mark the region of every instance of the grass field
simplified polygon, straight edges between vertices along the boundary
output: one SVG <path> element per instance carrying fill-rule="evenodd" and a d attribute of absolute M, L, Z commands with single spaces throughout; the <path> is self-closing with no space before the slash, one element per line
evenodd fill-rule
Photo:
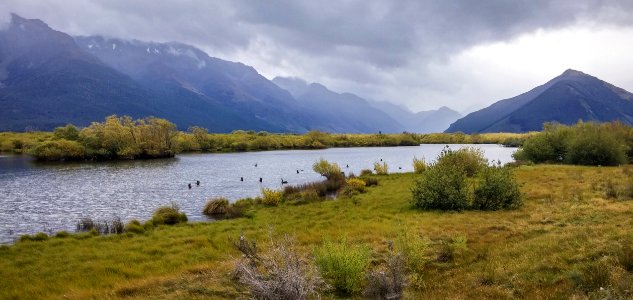
<path fill-rule="evenodd" d="M 144 299 L 148 298 L 169 299 L 230 298 L 247 297 L 246 291 L 235 284 L 230 274 L 239 255 L 230 242 L 242 233 L 264 247 L 271 231 L 273 235 L 290 234 L 296 237 L 300 251 L 309 254 L 326 238 L 337 239 L 344 237 L 353 242 L 367 244 L 373 251 L 373 261 L 380 262 L 387 252 L 388 241 L 394 240 L 399 232 L 406 231 L 428 240 L 426 260 L 411 277 L 404 298 L 439 299 L 513 298 L 540 299 L 633 298 L 633 201 L 625 199 L 605 199 L 609 187 L 631 188 L 632 167 L 591 167 L 538 165 L 515 168 L 525 204 L 520 209 L 507 211 L 426 212 L 410 209 L 410 189 L 417 175 L 404 173 L 377 177 L 380 185 L 350 199 L 341 199 L 296 206 L 284 206 L 258 209 L 252 218 L 161 227 L 142 234 L 128 234 L 94 237 L 85 234 L 42 241 L 29 241 L 0 247 L 0 299 L 61 298 L 65 299 L 106 298 Z M 455 239 L 466 240 L 465 246 L 454 252 L 454 260 L 437 259 Z"/>

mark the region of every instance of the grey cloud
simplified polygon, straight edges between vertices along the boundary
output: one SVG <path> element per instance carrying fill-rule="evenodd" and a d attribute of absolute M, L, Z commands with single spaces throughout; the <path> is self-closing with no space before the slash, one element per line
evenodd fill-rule
<path fill-rule="evenodd" d="M 74 34 L 99 34 L 121 38 L 161 41 L 179 41 L 197 46 L 226 59 L 236 57 L 237 53 L 266 51 L 266 55 L 252 54 L 250 64 L 269 66 L 282 61 L 294 65 L 295 75 L 311 81 L 323 80 L 343 89 L 382 95 L 393 95 L 397 89 L 428 89 L 435 92 L 453 87 L 435 80 L 428 66 L 446 61 L 454 55 L 475 45 L 506 40 L 539 29 L 550 30 L 586 22 L 630 27 L 633 23 L 633 1 L 627 0 L 482 0 L 478 1 L 414 0 L 394 1 L 382 0 L 304 1 L 283 0 L 273 1 L 223 0 L 215 1 L 193 0 L 171 1 L 85 0 L 4 0 L 0 5 L 0 11 L 15 12 L 29 18 L 40 18 L 56 29 Z M 258 49 L 258 40 L 266 40 L 270 49 Z M 409 76 L 401 80 L 407 84 L 399 87 L 397 74 Z"/>

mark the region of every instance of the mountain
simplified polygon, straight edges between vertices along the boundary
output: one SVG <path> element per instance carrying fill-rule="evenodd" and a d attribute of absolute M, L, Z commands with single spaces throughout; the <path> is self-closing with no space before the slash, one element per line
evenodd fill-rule
<path fill-rule="evenodd" d="M 50 129 L 71 121 L 85 125 L 92 121 L 101 120 L 106 116 L 115 112 L 136 117 L 161 114 L 152 104 L 154 98 L 151 92 L 143 88 L 132 79 L 106 66 L 95 57 L 85 53 L 76 45 L 72 37 L 60 32 L 53 30 L 41 21 L 24 19 L 14 14 L 8 28 L 0 32 L 0 108 L 0 130 L 22 131 L 26 129 Z"/>
<path fill-rule="evenodd" d="M 303 80 L 298 78 L 292 78 L 276 77 L 273 82 L 282 88 L 289 91 L 298 102 L 320 120 L 329 126 L 319 125 L 315 129 L 328 131 L 328 127 L 336 132 L 359 133 L 379 132 L 388 133 L 396 133 L 404 131 L 404 127 L 384 112 L 370 105 L 368 101 L 360 97 L 350 93 L 337 93 L 320 84 L 316 83 L 309 84 Z"/>
<path fill-rule="evenodd" d="M 446 132 L 480 133 L 485 132 L 517 132 L 540 131 L 544 122 L 557 122 L 563 124 L 573 124 L 580 120 L 587 121 L 605 122 L 619 120 L 628 125 L 633 125 L 633 94 L 625 90 L 579 71 L 569 69 L 557 77 L 538 87 L 515 97 L 499 101 L 486 108 L 469 114 L 451 125 Z"/>
<path fill-rule="evenodd" d="M 195 47 L 179 43 L 161 43 L 107 39 L 100 36 L 75 37 L 78 45 L 85 51 L 95 56 L 114 69 L 129 76 L 147 88 L 178 100 L 174 107 L 189 106 L 188 112 L 206 114 L 210 121 L 197 120 L 198 124 L 210 128 L 215 131 L 230 131 L 230 129 L 242 129 L 265 130 L 276 132 L 304 132 L 313 127 L 312 123 L 319 123 L 310 114 L 299 107 L 291 95 L 262 76 L 253 68 L 240 63 L 226 61 L 211 57 Z"/>
<path fill-rule="evenodd" d="M 442 132 L 448 128 L 450 124 L 463 116 L 455 111 L 445 106 L 442 107 L 436 110 L 422 111 L 415 113 L 412 112 L 406 108 L 389 102 L 381 102 L 375 101 L 371 103 L 375 107 L 380 109 L 389 115 L 389 116 L 403 124 L 405 130 L 409 132 L 422 133 L 433 133 Z"/>

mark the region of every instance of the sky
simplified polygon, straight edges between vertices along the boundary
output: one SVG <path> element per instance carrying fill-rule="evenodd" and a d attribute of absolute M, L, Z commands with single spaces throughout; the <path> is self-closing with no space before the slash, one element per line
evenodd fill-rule
<path fill-rule="evenodd" d="M 453 0 L 400 0 L 285 1 L 197 0 L 164 1 L 157 0 L 1 0 L 0 5 L 0 23 L 7 22 L 10 11 L 27 18 L 41 19 L 54 29 L 74 35 L 95 35 L 160 42 L 177 41 L 193 45 L 216 57 L 253 66 L 265 77 L 288 76 L 300 77 L 309 82 L 320 82 L 336 92 L 351 92 L 368 99 L 393 102 L 417 111 L 447 106 L 464 113 L 485 107 L 499 100 L 515 96 L 543 83 L 570 68 L 582 71 L 630 91 L 633 85 L 633 0 Z"/>

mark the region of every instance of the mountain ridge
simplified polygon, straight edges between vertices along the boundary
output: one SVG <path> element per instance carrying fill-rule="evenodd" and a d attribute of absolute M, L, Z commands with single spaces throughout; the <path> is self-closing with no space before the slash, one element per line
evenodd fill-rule
<path fill-rule="evenodd" d="M 500 100 L 485 108 L 469 114 L 453 123 L 446 132 L 480 133 L 485 132 L 517 132 L 538 131 L 542 129 L 542 124 L 546 122 L 557 122 L 569 125 L 581 120 L 602 122 L 619 120 L 629 125 L 633 124 L 633 94 L 623 89 L 577 70 L 569 69 L 545 83 L 517 96 L 511 98 Z"/>

